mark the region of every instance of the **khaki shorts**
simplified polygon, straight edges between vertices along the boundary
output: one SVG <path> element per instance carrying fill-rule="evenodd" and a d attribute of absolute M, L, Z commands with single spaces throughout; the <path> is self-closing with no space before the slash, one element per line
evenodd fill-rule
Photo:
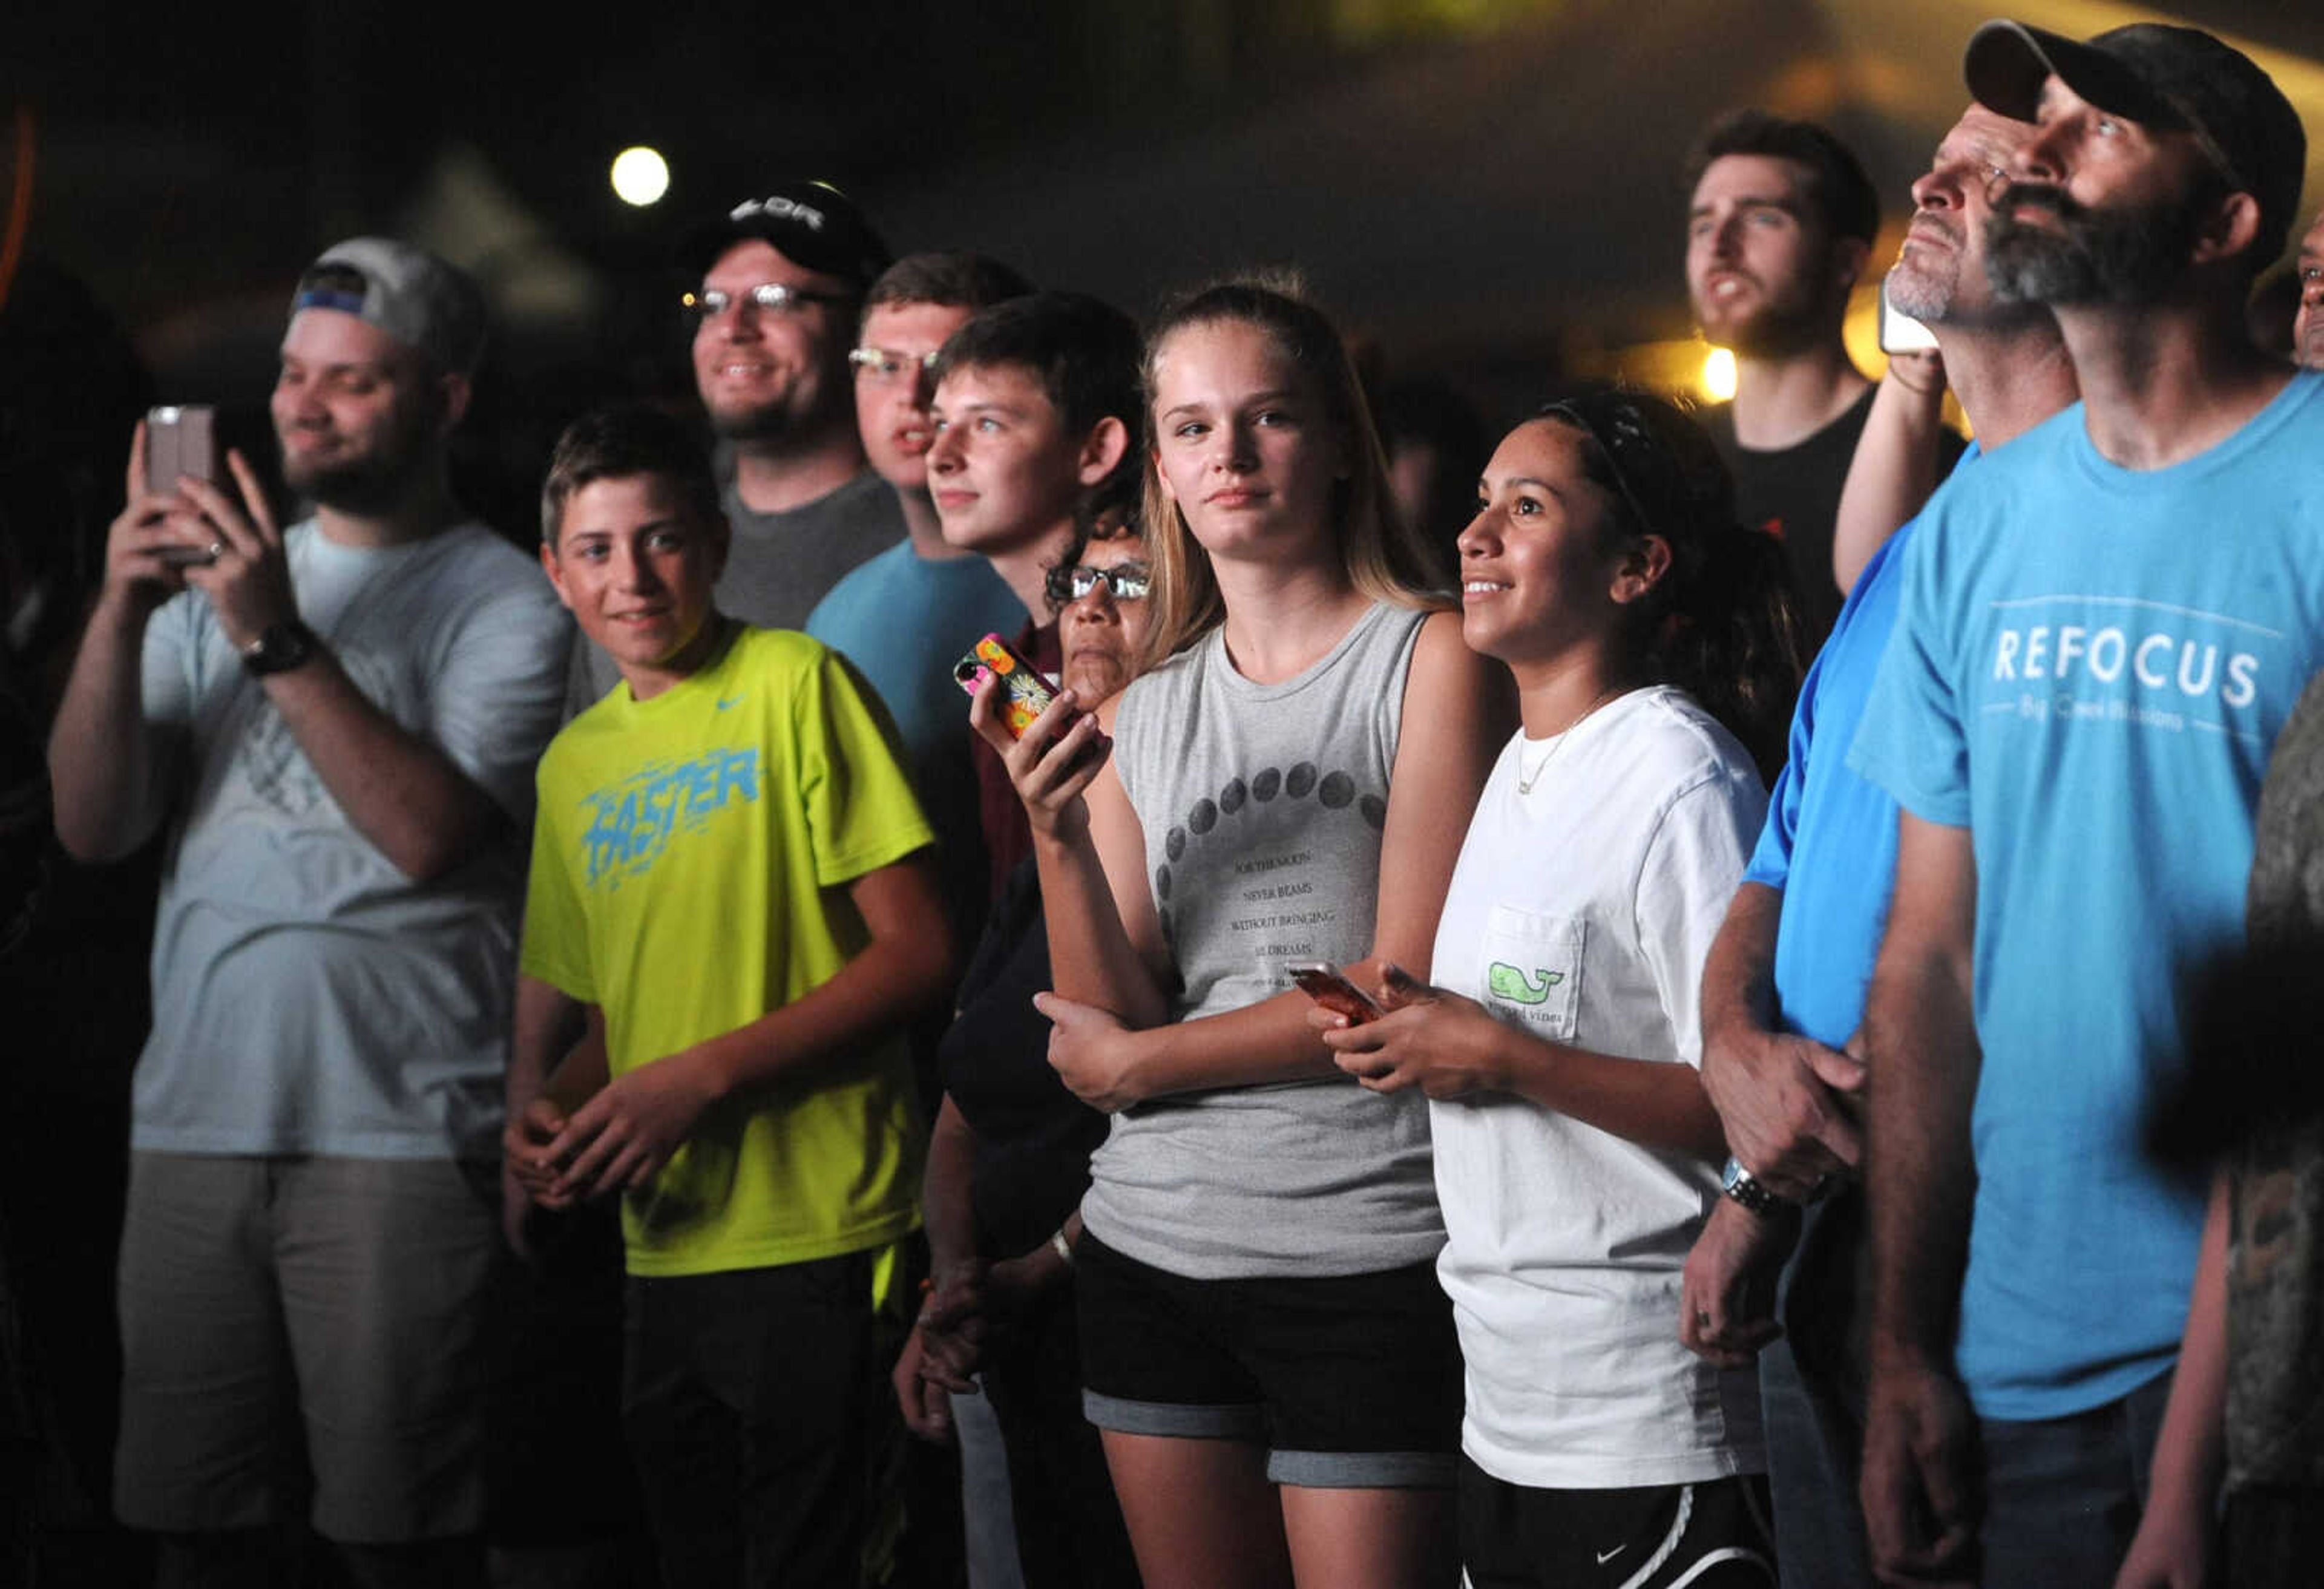
<path fill-rule="evenodd" d="M 325 1538 L 348 1544 L 401 1543 L 471 1533 L 482 1529 L 488 1297 L 501 1255 L 494 1168 L 446 1161 L 212 1156 L 134 1153 L 119 1269 L 124 1381 L 115 1488 L 117 1514 L 128 1526 L 165 1532 L 265 1527 L 283 1511 L 281 1480 L 302 1444 L 313 1482 L 312 1526 Z"/>

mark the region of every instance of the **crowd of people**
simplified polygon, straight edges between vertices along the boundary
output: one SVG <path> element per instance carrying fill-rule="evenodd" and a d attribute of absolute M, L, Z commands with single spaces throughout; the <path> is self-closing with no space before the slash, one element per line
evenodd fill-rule
<path fill-rule="evenodd" d="M 54 834 L 82 862 L 165 845 L 119 1268 L 123 1379 L 112 1504 L 169 1586 L 291 1582 L 289 1530 L 352 1584 L 1068 1586 L 2277 1584 L 2310 1581 L 2324 1533 L 2324 1092 L 2296 1056 L 2324 906 L 2324 216 L 2300 243 L 2292 326 L 2252 310 L 2300 219 L 2305 133 L 2268 75 L 2209 33 L 2144 23 L 2082 41 L 1996 21 L 1966 41 L 1967 106 L 1920 177 L 1886 300 L 1933 337 L 1868 379 L 1840 338 L 1879 225 L 1876 188 L 1828 130 L 1752 110 L 1710 127 L 1689 170 L 1683 272 L 1698 325 L 1738 360 L 1735 400 L 1708 413 L 1623 385 L 1557 391 L 1489 448 L 1461 524 L 1384 424 L 1342 331 L 1286 276 L 1194 286 L 1147 323 L 972 253 L 891 254 L 867 215 L 826 184 L 782 181 L 683 240 L 697 417 L 638 403 L 577 418 L 545 461 L 536 557 L 465 511 L 445 467 L 485 336 L 475 283 L 412 243 L 350 239 L 300 277 L 271 405 L 294 523 L 240 454 L 172 475 L 143 425 L 47 752 Z"/>

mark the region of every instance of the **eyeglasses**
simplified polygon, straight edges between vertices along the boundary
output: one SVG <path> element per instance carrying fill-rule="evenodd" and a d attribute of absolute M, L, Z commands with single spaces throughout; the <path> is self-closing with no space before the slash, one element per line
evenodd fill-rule
<path fill-rule="evenodd" d="M 689 323 L 699 324 L 720 317 L 731 310 L 747 307 L 755 312 L 779 317 L 794 317 L 804 313 L 807 306 L 816 304 L 836 305 L 853 301 L 846 295 L 807 290 L 776 282 L 763 282 L 748 289 L 738 303 L 736 296 L 722 289 L 706 288 L 683 294 L 680 309 Z"/>
<path fill-rule="evenodd" d="M 896 385 L 917 380 L 921 374 L 933 372 L 941 350 L 932 350 L 923 354 L 916 355 L 870 346 L 860 346 L 850 351 L 848 360 L 860 375 L 879 385 Z"/>
<path fill-rule="evenodd" d="M 1152 576 L 1145 565 L 1124 564 L 1103 568 L 1088 565 L 1061 566 L 1049 569 L 1045 575 L 1046 594 L 1052 604 L 1060 607 L 1084 599 L 1102 584 L 1115 602 L 1139 601 L 1148 596 Z"/>

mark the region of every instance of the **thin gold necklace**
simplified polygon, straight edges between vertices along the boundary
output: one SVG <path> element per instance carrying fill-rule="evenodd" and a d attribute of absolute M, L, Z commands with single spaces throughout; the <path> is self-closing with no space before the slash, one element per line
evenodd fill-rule
<path fill-rule="evenodd" d="M 1597 697 L 1556 736 L 1550 748 L 1530 775 L 1524 774 L 1521 753 L 1519 764 L 1521 773 L 1517 785 L 1521 795 L 1528 795 L 1544 773 L 1583 722 L 1609 700 L 1620 693 L 1620 686 L 1609 686 Z"/>

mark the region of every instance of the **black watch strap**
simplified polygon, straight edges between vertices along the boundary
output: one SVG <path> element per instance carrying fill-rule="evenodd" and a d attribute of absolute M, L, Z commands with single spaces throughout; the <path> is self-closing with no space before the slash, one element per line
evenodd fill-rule
<path fill-rule="evenodd" d="M 269 626 L 257 638 L 242 650 L 244 666 L 252 675 L 262 677 L 296 668 L 311 659 L 319 648 L 319 641 L 311 629 L 296 619 Z"/>
<path fill-rule="evenodd" d="M 1798 1205 L 1771 1191 L 1734 1158 L 1730 1156 L 1724 1168 L 1720 1183 L 1724 1194 L 1755 1214 L 1766 1217 L 1795 1210 Z"/>

